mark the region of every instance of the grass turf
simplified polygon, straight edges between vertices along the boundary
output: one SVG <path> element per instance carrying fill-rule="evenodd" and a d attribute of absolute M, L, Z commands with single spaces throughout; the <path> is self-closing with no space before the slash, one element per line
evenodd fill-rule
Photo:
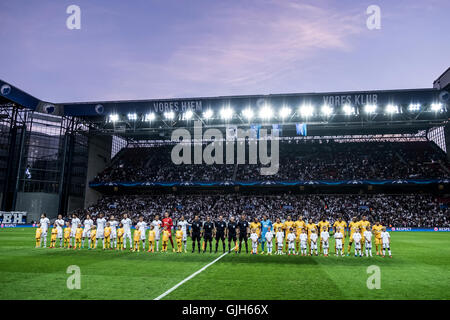
<path fill-rule="evenodd" d="M 393 259 L 377 257 L 370 258 L 340 257 L 316 257 L 251 255 L 230 253 L 204 271 L 182 285 L 163 299 L 355 299 L 450 299 L 450 233 L 418 232 L 395 233 L 391 232 Z M 154 299 L 219 256 L 221 251 L 217 254 L 191 254 L 132 252 L 123 252 L 95 250 L 34 249 L 34 228 L 6 228 L 0 230 L 0 299 Z M 81 271 L 81 290 L 69 290 L 65 284 L 69 276 L 66 272 L 69 265 L 78 265 Z M 377 265 L 381 272 L 381 290 L 369 290 L 366 285 L 369 275 L 366 268 L 371 265 Z"/>

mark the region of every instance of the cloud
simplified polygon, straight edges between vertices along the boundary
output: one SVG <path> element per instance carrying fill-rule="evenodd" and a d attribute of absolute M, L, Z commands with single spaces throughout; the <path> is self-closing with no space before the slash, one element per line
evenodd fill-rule
<path fill-rule="evenodd" d="M 351 50 L 349 39 L 352 35 L 360 33 L 364 25 L 361 21 L 361 17 L 352 13 L 347 14 L 295 2 L 287 2 L 273 1 L 267 5 L 255 9 L 254 7 L 238 9 L 232 8 L 225 10 L 219 15 L 212 15 L 204 24 L 222 27 L 218 32 L 215 28 L 214 34 L 205 35 L 195 43 L 178 48 L 171 56 L 168 62 L 167 70 L 182 79 L 197 82 L 218 82 L 225 85 L 247 85 L 264 81 L 276 77 L 279 73 L 291 68 L 296 64 L 305 60 L 323 50 Z"/>

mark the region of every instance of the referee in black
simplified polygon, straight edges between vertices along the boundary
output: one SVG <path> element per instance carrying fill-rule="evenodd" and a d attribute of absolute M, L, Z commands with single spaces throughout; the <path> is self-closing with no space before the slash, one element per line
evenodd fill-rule
<path fill-rule="evenodd" d="M 246 222 L 246 217 L 243 213 L 241 216 L 241 218 L 238 223 L 239 235 L 239 253 L 241 253 L 242 241 L 244 241 L 246 249 L 246 253 L 248 253 L 248 242 L 249 224 L 247 220 Z"/>
<path fill-rule="evenodd" d="M 213 236 L 214 224 L 211 220 L 210 216 L 207 216 L 206 220 L 203 224 L 203 234 L 205 245 L 203 252 L 204 253 L 206 252 L 208 245 L 208 241 L 209 243 L 210 249 L 210 253 L 212 253 L 212 240 Z"/>
<path fill-rule="evenodd" d="M 223 249 L 224 254 L 225 252 L 225 236 L 226 224 L 224 220 L 223 222 L 223 217 L 224 216 L 220 215 L 218 221 L 215 222 L 214 225 L 215 241 L 216 239 L 215 253 L 219 252 L 218 251 L 219 242 L 220 240 L 222 241 Z"/>
<path fill-rule="evenodd" d="M 201 234 L 202 224 L 200 220 L 198 215 L 196 215 L 191 225 L 191 233 L 190 235 L 192 239 L 192 253 L 196 252 L 195 251 L 195 244 L 197 240 L 198 247 L 198 251 L 200 254 L 200 246 Z"/>
<path fill-rule="evenodd" d="M 232 251 L 231 250 L 231 243 L 233 242 L 234 247 L 236 244 L 237 239 L 236 236 L 238 226 L 234 219 L 234 217 L 230 217 L 230 219 L 227 225 L 226 232 L 227 232 L 228 244 L 228 252 Z M 234 252 L 237 253 L 237 252 L 238 251 Z"/>

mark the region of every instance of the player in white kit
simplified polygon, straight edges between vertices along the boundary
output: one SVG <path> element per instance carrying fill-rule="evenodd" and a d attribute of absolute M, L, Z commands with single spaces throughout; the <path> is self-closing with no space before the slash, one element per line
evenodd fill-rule
<path fill-rule="evenodd" d="M 273 246 L 272 241 L 274 235 L 271 231 L 271 227 L 269 226 L 265 235 L 265 238 L 267 246 L 267 251 L 268 255 L 270 255 L 272 254 L 272 250 Z"/>
<path fill-rule="evenodd" d="M 127 214 L 123 214 L 123 218 L 121 221 L 124 230 L 123 239 L 123 249 L 126 249 L 126 240 L 129 239 L 130 249 L 131 250 L 133 249 L 133 245 L 131 235 L 131 228 L 132 222 L 130 218 L 128 218 Z"/>
<path fill-rule="evenodd" d="M 187 230 L 189 223 L 185 220 L 184 216 L 181 216 L 180 220 L 177 222 L 177 226 L 181 226 L 181 229 L 183 233 L 183 235 L 182 239 L 185 253 L 187 252 Z"/>
<path fill-rule="evenodd" d="M 313 251 L 315 251 L 315 254 L 317 257 L 318 253 L 318 248 L 317 244 L 318 236 L 314 228 L 311 232 L 312 232 L 310 236 L 310 255 L 313 255 Z"/>
<path fill-rule="evenodd" d="M 259 238 L 257 232 L 256 234 L 256 229 L 252 229 L 250 236 L 250 237 L 252 244 L 252 254 L 257 254 L 258 240 Z"/>
<path fill-rule="evenodd" d="M 143 220 L 143 216 L 140 216 L 139 219 L 139 221 L 136 226 L 140 231 L 140 239 L 142 242 L 143 251 L 145 251 L 146 233 L 147 223 Z"/>
<path fill-rule="evenodd" d="M 276 254 L 281 255 L 284 253 L 282 251 L 284 239 L 284 233 L 282 229 L 280 228 L 277 232 L 276 234 L 277 246 L 278 249 Z"/>
<path fill-rule="evenodd" d="M 44 241 L 43 242 L 43 247 L 46 248 L 47 240 L 47 233 L 50 222 L 51 221 L 47 218 L 45 213 L 44 212 L 41 216 L 40 222 L 40 226 L 42 230 L 41 237 Z M 41 242 L 42 244 L 42 239 Z"/>
<path fill-rule="evenodd" d="M 106 248 L 105 247 L 104 230 L 106 224 L 106 220 L 104 217 L 103 213 L 100 213 L 98 218 L 96 220 L 97 229 L 96 236 L 95 244 L 95 248 L 97 247 L 98 239 L 102 238 L 102 249 Z"/>
<path fill-rule="evenodd" d="M 392 257 L 390 246 L 390 236 L 389 232 L 387 232 L 385 227 L 383 227 L 383 230 L 381 234 L 383 250 L 383 257 L 385 257 L 386 251 L 387 248 L 389 256 L 391 259 Z"/>
<path fill-rule="evenodd" d="M 363 235 L 365 240 L 365 253 L 367 257 L 372 257 L 372 233 L 368 228 L 364 233 Z"/>
<path fill-rule="evenodd" d="M 63 228 L 65 224 L 65 222 L 62 218 L 62 216 L 60 213 L 55 221 L 54 225 L 56 226 L 57 230 L 57 239 L 61 240 L 60 241 L 60 248 L 64 247 L 63 246 Z"/>
<path fill-rule="evenodd" d="M 329 244 L 329 239 L 330 235 L 329 234 L 328 229 L 323 229 L 325 230 L 321 232 L 320 237 L 322 244 L 322 245 L 324 256 L 328 256 Z"/>
<path fill-rule="evenodd" d="M 288 246 L 288 255 L 294 254 L 295 256 L 295 243 L 296 237 L 295 233 L 294 233 L 292 228 L 291 228 L 287 236 Z"/>
<path fill-rule="evenodd" d="M 305 228 L 303 228 L 302 233 L 301 233 L 299 238 L 300 242 L 301 254 L 303 256 L 307 256 L 307 252 L 308 236 Z"/>
<path fill-rule="evenodd" d="M 159 250 L 159 244 L 161 229 L 162 222 L 163 221 L 159 220 L 159 215 L 156 215 L 154 219 L 151 224 L 152 225 L 153 225 L 155 233 L 156 247 L 156 252 L 160 251 Z"/>
<path fill-rule="evenodd" d="M 111 245 L 113 249 L 117 249 L 117 227 L 119 224 L 120 223 L 116 220 L 115 219 L 114 215 L 111 215 L 110 218 L 109 222 L 111 230 Z"/>
<path fill-rule="evenodd" d="M 85 239 L 88 238 L 88 248 L 91 248 L 91 239 L 90 235 L 91 233 L 91 229 L 94 223 L 92 219 L 91 218 L 90 214 L 87 214 L 85 219 L 83 222 L 84 227 L 82 235 L 82 248 L 84 248 Z"/>
<path fill-rule="evenodd" d="M 361 242 L 362 238 L 359 227 L 354 233 L 352 237 L 353 243 L 354 241 L 355 249 L 355 256 L 356 258 L 359 252 L 359 256 L 362 257 Z"/>
<path fill-rule="evenodd" d="M 71 226 L 71 237 L 69 247 L 71 247 L 72 239 L 73 241 L 73 247 L 75 247 L 75 242 L 76 230 L 81 223 L 80 219 L 78 218 L 76 214 L 74 214 L 72 215 Z"/>
<path fill-rule="evenodd" d="M 337 231 L 334 235 L 336 248 L 336 255 L 337 257 L 339 252 L 342 257 L 344 255 L 343 250 L 343 240 L 344 236 L 342 232 L 341 231 L 341 227 L 340 229 L 338 226 Z"/>

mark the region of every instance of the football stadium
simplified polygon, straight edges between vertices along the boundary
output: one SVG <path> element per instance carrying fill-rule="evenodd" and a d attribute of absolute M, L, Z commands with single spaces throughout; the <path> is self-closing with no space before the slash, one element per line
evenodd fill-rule
<path fill-rule="evenodd" d="M 450 72 L 449 68 L 426 89 L 409 89 L 381 91 L 309 93 L 67 103 L 54 103 L 40 100 L 5 81 L 0 81 L 1 130 L 0 175 L 1 220 L 0 239 L 0 299 L 168 299 L 211 300 L 268 299 L 273 300 L 320 299 L 449 299 L 450 249 L 449 189 L 450 185 L 450 137 L 449 110 Z"/>

